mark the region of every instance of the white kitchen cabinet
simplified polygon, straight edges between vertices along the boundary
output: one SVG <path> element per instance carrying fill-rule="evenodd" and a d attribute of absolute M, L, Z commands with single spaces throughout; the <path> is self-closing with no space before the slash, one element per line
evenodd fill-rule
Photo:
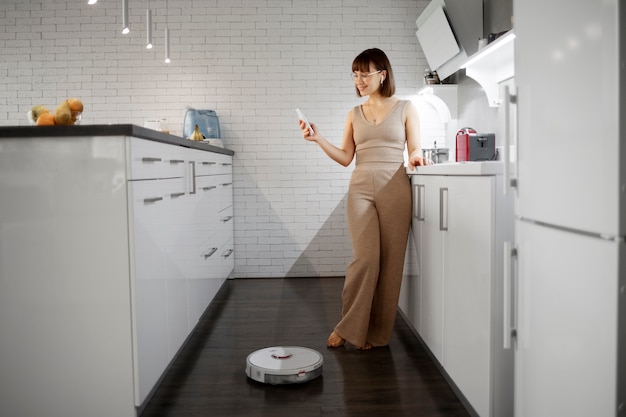
<path fill-rule="evenodd" d="M 15 417 L 50 416 L 134 416 L 133 351 L 129 274 L 129 251 L 125 170 L 125 153 L 121 138 L 21 137 L 10 139 L 0 138 L 0 319 L 0 415 Z"/>
<path fill-rule="evenodd" d="M 222 274 L 226 271 L 232 270 L 234 266 L 234 241 L 233 237 L 234 231 L 233 193 L 232 174 L 220 176 L 220 205 L 218 214 L 220 225 L 220 241 L 222 244 L 220 247 L 220 270 Z"/>
<path fill-rule="evenodd" d="M 442 233 L 444 242 L 443 307 L 443 364 L 446 371 L 476 411 L 482 416 L 489 416 L 490 387 L 491 323 L 490 317 L 492 292 L 491 287 L 491 278 L 494 274 L 494 252 L 492 235 L 493 229 L 493 210 L 494 178 L 485 176 L 472 178 L 462 177 L 448 177 L 442 195 L 444 232 Z"/>
<path fill-rule="evenodd" d="M 194 268 L 190 260 L 214 235 L 221 234 L 221 246 L 228 246 L 232 238 L 219 220 L 219 197 L 217 193 L 207 201 L 208 211 L 196 206 L 195 194 L 190 194 L 191 159 L 215 159 L 218 170 L 205 172 L 208 178 L 232 174 L 230 164 L 233 156 L 183 146 L 157 132 L 125 125 L 108 126 L 72 126 L 63 137 L 63 129 L 18 129 L 14 138 L 0 137 L 0 376 L 0 415 L 19 417 L 46 415 L 134 417 L 230 272 L 219 262 Z M 196 229 L 188 223 L 202 216 L 206 217 L 205 226 Z M 128 136 L 127 131 L 156 137 L 163 142 Z M 50 132 L 50 136 L 39 137 L 40 132 Z"/>
<path fill-rule="evenodd" d="M 232 215 L 224 222 L 223 206 L 230 208 L 232 213 L 232 157 L 227 155 L 199 153 L 189 149 L 188 160 L 192 167 L 193 179 L 189 184 L 191 204 L 190 221 L 186 224 L 187 240 L 191 244 L 187 253 L 187 257 L 190 267 L 187 291 L 189 304 L 189 312 L 188 319 L 190 327 L 194 327 L 208 304 L 221 285 L 224 278 L 228 277 L 234 268 L 234 262 L 229 269 L 224 268 L 221 256 L 224 246 L 232 240 L 234 233 L 234 220 Z M 226 187 L 230 192 L 225 192 Z"/>
<path fill-rule="evenodd" d="M 442 186 L 442 178 L 435 176 L 414 176 L 412 182 L 415 204 L 412 223 L 413 237 L 418 250 L 418 256 L 420 267 L 420 286 L 418 294 L 420 305 L 418 322 L 413 324 L 438 361 L 443 361 L 443 283 L 444 253 L 443 249 L 444 237 L 440 230 L 439 220 L 440 216 L 439 191 Z"/>
<path fill-rule="evenodd" d="M 186 304 L 176 299 L 176 289 L 183 280 L 180 273 L 175 273 L 176 265 L 174 253 L 172 249 L 176 242 L 174 228 L 166 224 L 173 221 L 172 206 L 181 204 L 169 195 L 184 191 L 184 177 L 159 180 L 146 180 L 129 182 L 129 197 L 133 236 L 131 247 L 134 252 L 134 284 L 137 337 L 137 359 L 139 392 L 138 403 L 146 398 L 151 389 L 158 380 L 171 359 L 171 338 L 177 338 L 169 332 L 187 332 L 187 322 L 182 329 L 175 322 L 175 317 L 180 314 L 180 309 Z"/>
<path fill-rule="evenodd" d="M 409 288 L 400 307 L 403 313 L 461 395 L 479 416 L 512 416 L 513 355 L 511 351 L 503 348 L 502 296 L 503 268 L 503 242 L 513 234 L 512 199 L 498 194 L 501 189 L 501 175 L 463 175 L 456 173 L 448 176 L 438 172 L 443 168 L 439 167 L 431 174 L 412 175 L 414 209 L 411 235 L 416 248 L 407 252 L 407 257 L 416 256 L 419 267 L 416 272 L 405 273 L 404 282 Z"/>
<path fill-rule="evenodd" d="M 129 142 L 129 216 L 132 220 L 130 227 L 134 234 L 131 246 L 133 250 L 135 294 L 136 308 L 138 383 L 136 405 L 143 403 L 198 321 L 212 299 L 232 270 L 225 269 L 219 257 L 219 251 L 232 237 L 234 230 L 224 228 L 222 206 L 232 207 L 232 199 L 222 191 L 225 182 L 232 191 L 231 156 L 131 138 Z M 212 247 L 206 248 L 207 240 L 211 242 Z"/>

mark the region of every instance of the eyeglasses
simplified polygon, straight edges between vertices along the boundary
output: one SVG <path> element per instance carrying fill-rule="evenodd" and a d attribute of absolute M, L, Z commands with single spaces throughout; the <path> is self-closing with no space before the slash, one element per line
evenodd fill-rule
<path fill-rule="evenodd" d="M 355 80 L 361 79 L 365 80 L 374 75 L 378 73 L 382 72 L 382 70 L 377 70 L 379 71 L 370 72 L 372 73 L 362 74 L 352 73 L 351 75 L 353 80 L 357 81 Z"/>

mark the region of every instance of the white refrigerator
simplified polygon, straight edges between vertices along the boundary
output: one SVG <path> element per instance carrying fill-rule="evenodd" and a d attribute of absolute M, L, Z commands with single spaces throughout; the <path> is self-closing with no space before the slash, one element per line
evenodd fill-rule
<path fill-rule="evenodd" d="M 514 0 L 515 65 L 516 151 L 517 157 L 510 191 L 516 194 L 516 235 L 512 253 L 510 334 L 515 355 L 515 417 L 626 417 L 626 181 L 626 0 Z"/>

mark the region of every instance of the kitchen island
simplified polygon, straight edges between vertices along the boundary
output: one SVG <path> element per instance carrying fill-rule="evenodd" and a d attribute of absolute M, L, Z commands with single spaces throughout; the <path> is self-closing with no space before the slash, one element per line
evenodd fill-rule
<path fill-rule="evenodd" d="M 37 127 L 0 127 L 0 338 L 0 416 L 137 416 L 161 377 L 234 267 L 232 188 L 232 150 L 188 140 L 133 125 L 88 125 Z"/>
<path fill-rule="evenodd" d="M 505 301 L 504 244 L 513 241 L 514 219 L 512 194 L 503 195 L 503 164 L 498 161 L 479 162 L 453 162 L 420 167 L 408 172 L 411 178 L 413 199 L 412 229 L 407 252 L 399 307 L 402 314 L 460 398 L 473 415 L 484 417 L 509 416 L 513 414 L 513 350 L 504 346 L 504 320 L 511 307 L 511 298 Z"/>

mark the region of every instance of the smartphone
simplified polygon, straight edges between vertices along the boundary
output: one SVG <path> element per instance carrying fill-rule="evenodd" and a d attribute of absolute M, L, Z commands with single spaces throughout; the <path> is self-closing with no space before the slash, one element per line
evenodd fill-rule
<path fill-rule="evenodd" d="M 295 110 L 300 120 L 304 121 L 306 125 L 306 126 L 309 130 L 309 134 L 312 135 L 314 135 L 314 131 L 304 114 L 299 108 L 296 108 Z"/>

